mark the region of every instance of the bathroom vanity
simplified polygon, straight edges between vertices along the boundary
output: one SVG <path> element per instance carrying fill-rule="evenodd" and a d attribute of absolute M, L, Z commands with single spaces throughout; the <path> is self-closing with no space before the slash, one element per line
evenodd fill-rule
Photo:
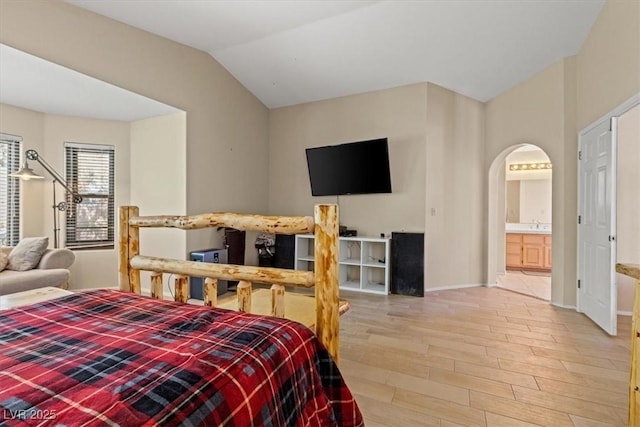
<path fill-rule="evenodd" d="M 531 270 L 550 271 L 552 267 L 552 258 L 551 229 L 550 224 L 507 224 L 506 229 L 506 268 L 513 270 Z"/>

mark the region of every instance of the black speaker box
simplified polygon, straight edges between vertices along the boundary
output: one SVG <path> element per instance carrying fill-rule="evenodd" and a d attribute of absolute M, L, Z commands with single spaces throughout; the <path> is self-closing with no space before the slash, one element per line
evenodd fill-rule
<path fill-rule="evenodd" d="M 236 265 L 244 265 L 245 261 L 245 247 L 246 235 L 245 231 L 238 230 L 231 228 L 224 228 L 224 238 L 228 251 L 228 263 Z M 228 287 L 233 291 L 237 285 L 238 281 L 228 281 Z"/>
<path fill-rule="evenodd" d="M 412 296 L 424 297 L 424 233 L 415 233 L 393 232 L 391 242 L 391 293 Z"/>
<path fill-rule="evenodd" d="M 295 241 L 295 235 L 291 235 L 277 234 L 275 238 L 275 246 L 274 267 L 279 268 L 294 269 Z"/>

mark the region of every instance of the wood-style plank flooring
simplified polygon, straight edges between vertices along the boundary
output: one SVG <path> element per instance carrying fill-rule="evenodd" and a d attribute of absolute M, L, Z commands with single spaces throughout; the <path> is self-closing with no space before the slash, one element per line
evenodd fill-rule
<path fill-rule="evenodd" d="M 626 426 L 630 353 L 630 317 L 620 316 L 618 320 L 618 337 L 610 337 L 583 315 L 572 310 L 555 307 L 544 301 L 498 288 L 477 287 L 460 290 L 430 292 L 423 298 L 394 295 L 380 296 L 341 291 L 341 298 L 347 299 L 353 308 L 341 318 L 340 339 L 340 368 L 362 411 L 367 427 L 386 426 L 531 426 Z"/>

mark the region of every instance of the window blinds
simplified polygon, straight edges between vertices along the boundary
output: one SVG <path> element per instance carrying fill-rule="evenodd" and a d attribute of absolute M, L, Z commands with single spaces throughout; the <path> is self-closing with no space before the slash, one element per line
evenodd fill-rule
<path fill-rule="evenodd" d="M 10 177 L 9 174 L 14 173 L 20 168 L 21 138 L 16 136 L 5 134 L 0 134 L 0 246 L 14 246 L 18 243 L 20 236 L 20 186 L 19 179 L 15 177 Z"/>
<path fill-rule="evenodd" d="M 66 246 L 70 248 L 114 248 L 115 219 L 114 215 L 115 209 L 114 191 L 115 185 L 115 150 L 113 146 L 71 143 L 65 143 L 66 176 L 67 182 L 72 189 L 83 198 L 82 203 L 75 203 L 70 195 L 66 195 L 69 206 L 66 219 Z"/>

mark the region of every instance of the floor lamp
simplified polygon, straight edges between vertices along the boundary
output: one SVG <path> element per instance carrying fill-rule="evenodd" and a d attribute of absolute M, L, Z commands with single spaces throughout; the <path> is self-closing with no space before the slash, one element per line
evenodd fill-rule
<path fill-rule="evenodd" d="M 82 203 L 83 198 L 71 188 L 62 176 L 58 173 L 33 149 L 28 149 L 25 154 L 25 158 L 22 168 L 15 173 L 9 175 L 23 180 L 38 179 L 43 179 L 44 177 L 35 173 L 29 166 L 27 160 L 36 161 L 53 177 L 53 207 L 54 241 L 54 248 L 58 248 L 59 244 L 59 240 L 58 211 L 66 211 L 68 207 L 67 201 L 56 202 L 56 193 L 55 188 L 56 182 L 63 186 L 72 196 L 74 203 Z"/>

